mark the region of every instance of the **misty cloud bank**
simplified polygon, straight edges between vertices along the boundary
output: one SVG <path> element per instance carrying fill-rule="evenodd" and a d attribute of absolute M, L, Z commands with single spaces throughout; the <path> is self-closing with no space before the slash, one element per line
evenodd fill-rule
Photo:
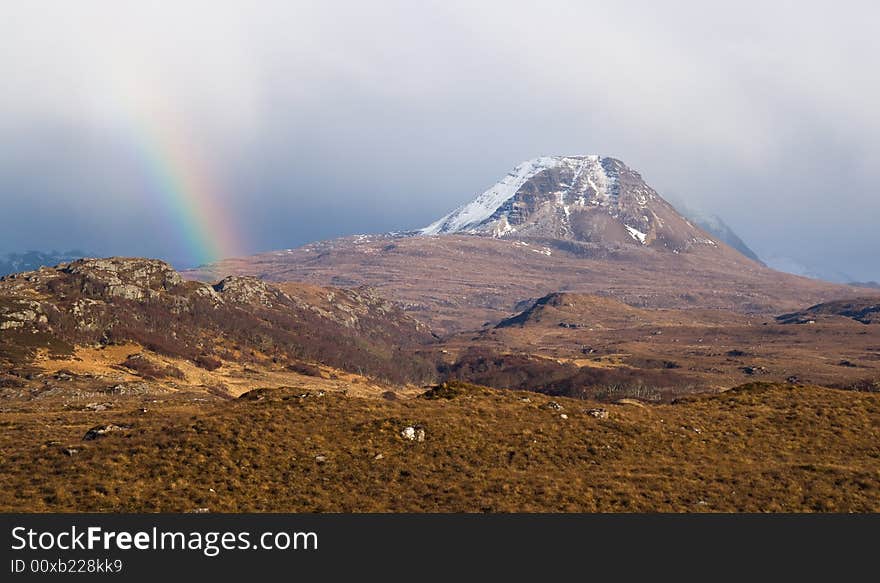
<path fill-rule="evenodd" d="M 31 2 L 6 8 L 0 46 L 0 200 L 7 220 L 0 234 L 0 250 L 86 248 L 104 254 L 150 255 L 185 261 L 181 238 L 171 226 L 143 156 L 157 127 L 184 133 L 222 191 L 217 197 L 238 219 L 248 252 L 295 246 L 314 239 L 423 226 L 495 182 L 521 160 L 544 154 L 596 153 L 620 157 L 662 193 L 722 216 L 759 254 L 778 264 L 863 280 L 880 279 L 877 182 L 880 147 L 880 74 L 875 63 L 880 41 L 874 30 L 880 10 L 871 3 L 742 2 L 722 8 L 698 2 L 546 2 L 338 3 L 312 2 Z"/>

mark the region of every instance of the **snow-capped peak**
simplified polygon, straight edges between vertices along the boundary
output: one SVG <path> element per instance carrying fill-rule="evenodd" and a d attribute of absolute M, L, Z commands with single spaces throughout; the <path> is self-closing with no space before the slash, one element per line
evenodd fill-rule
<path fill-rule="evenodd" d="M 635 245 L 678 252 L 697 247 L 715 246 L 716 242 L 685 220 L 645 182 L 639 174 L 615 158 L 592 155 L 582 156 L 546 156 L 529 160 L 517 166 L 499 182 L 469 202 L 417 232 L 421 235 L 465 234 L 501 238 L 563 240 L 620 247 Z"/>
<path fill-rule="evenodd" d="M 508 201 L 515 196 L 528 181 L 545 171 L 565 166 L 569 168 L 574 175 L 569 191 L 579 186 L 583 189 L 591 189 L 597 198 L 607 198 L 612 190 L 611 185 L 614 179 L 608 176 L 602 165 L 603 158 L 597 155 L 587 156 L 548 156 L 535 158 L 519 164 L 499 182 L 481 194 L 473 201 L 460 207 L 437 221 L 419 231 L 421 235 L 431 235 L 471 231 L 489 219 Z M 511 228 L 505 216 L 495 230 L 500 230 L 499 235 L 510 232 Z M 581 196 L 581 204 L 586 200 Z"/>

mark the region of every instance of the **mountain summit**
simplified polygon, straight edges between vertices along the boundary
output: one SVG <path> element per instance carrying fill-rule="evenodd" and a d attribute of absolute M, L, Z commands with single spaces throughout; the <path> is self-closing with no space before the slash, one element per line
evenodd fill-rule
<path fill-rule="evenodd" d="M 680 252 L 699 246 L 717 247 L 718 242 L 684 218 L 652 188 L 645 183 L 640 174 L 614 158 L 595 155 L 539 157 L 520 164 L 499 182 L 468 203 L 419 231 L 420 235 L 472 234 L 496 237 L 529 237 L 571 240 L 595 243 L 640 245 Z"/>

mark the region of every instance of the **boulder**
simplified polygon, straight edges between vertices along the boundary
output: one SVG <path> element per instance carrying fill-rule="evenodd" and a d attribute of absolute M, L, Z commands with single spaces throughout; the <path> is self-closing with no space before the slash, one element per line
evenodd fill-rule
<path fill-rule="evenodd" d="M 101 425 L 94 427 L 87 431 L 83 438 L 84 441 L 89 441 L 94 440 L 115 432 L 122 432 L 130 429 L 131 427 L 127 425 L 105 424 L 107 425 Z"/>
<path fill-rule="evenodd" d="M 408 426 L 401 431 L 401 435 L 405 440 L 420 442 L 424 442 L 426 437 L 426 433 L 424 429 L 419 427 L 412 426 Z"/>
<path fill-rule="evenodd" d="M 254 277 L 230 276 L 216 284 L 211 288 L 224 300 L 242 304 L 251 304 L 258 303 L 268 307 L 272 306 L 277 298 L 275 292 L 263 281 Z"/>

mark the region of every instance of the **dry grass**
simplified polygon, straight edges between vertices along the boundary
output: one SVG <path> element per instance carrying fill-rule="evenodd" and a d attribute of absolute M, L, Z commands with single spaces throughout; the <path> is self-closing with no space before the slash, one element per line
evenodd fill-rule
<path fill-rule="evenodd" d="M 238 400 L 197 403 L 171 399 L 140 414 L 138 400 L 121 400 L 110 412 L 74 411 L 48 405 L 0 414 L 0 511 L 189 511 L 202 507 L 214 512 L 464 511 L 468 512 L 671 511 L 675 512 L 762 511 L 880 512 L 880 395 L 811 387 L 754 384 L 712 396 L 694 397 L 675 404 L 650 406 L 604 405 L 611 414 L 605 421 L 584 413 L 591 403 L 557 397 L 563 409 L 541 408 L 550 398 L 530 393 L 455 386 L 437 392 L 444 398 L 387 400 L 305 392 L 297 388 L 263 391 Z M 133 424 L 133 428 L 85 444 L 80 440 L 87 429 L 102 423 Z M 400 433 L 406 426 L 421 426 L 428 437 L 421 443 L 404 439 Z M 66 446 L 78 449 L 72 456 L 63 451 Z"/>

